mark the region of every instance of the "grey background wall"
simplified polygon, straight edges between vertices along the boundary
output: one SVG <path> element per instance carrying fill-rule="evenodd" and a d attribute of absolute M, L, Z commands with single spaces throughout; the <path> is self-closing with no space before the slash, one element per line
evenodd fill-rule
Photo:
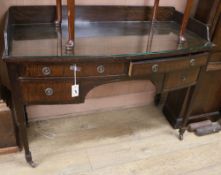
<path fill-rule="evenodd" d="M 112 110 L 118 108 L 124 108 L 145 105 L 152 103 L 154 98 L 155 93 L 155 89 L 151 82 L 147 81 L 137 81 L 135 82 L 127 82 L 102 86 L 95 89 L 90 92 L 88 96 L 85 104 L 76 105 L 48 106 L 32 106 L 28 108 L 29 117 L 33 120 L 37 120 L 46 119 L 52 117 L 60 117 L 64 115 L 74 114 L 77 115 L 82 114 L 89 113 L 100 110 Z M 0 33 L 1 31 L 0 39 L 2 44 L 2 39 L 3 21 L 4 15 L 7 10 L 9 6 L 16 5 L 42 5 L 55 4 L 55 0 L 0 0 Z M 105 0 L 76 0 L 76 3 L 80 5 L 136 5 L 140 6 L 147 5 L 153 5 L 153 0 Z M 185 6 L 186 0 L 161 0 L 160 3 L 161 6 L 173 6 L 180 11 L 183 11 Z M 67 0 L 63 0 L 64 5 Z M 194 1 L 197 5 L 198 0 Z"/>

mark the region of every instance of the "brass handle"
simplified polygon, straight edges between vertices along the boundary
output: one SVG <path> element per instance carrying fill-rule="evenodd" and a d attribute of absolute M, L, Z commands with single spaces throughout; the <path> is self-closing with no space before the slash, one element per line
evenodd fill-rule
<path fill-rule="evenodd" d="M 152 67 L 152 71 L 154 72 L 158 72 L 159 68 L 159 65 L 158 64 L 154 64 Z"/>
<path fill-rule="evenodd" d="M 48 96 L 52 96 L 54 94 L 54 90 L 51 88 L 46 88 L 45 90 L 45 94 Z"/>
<path fill-rule="evenodd" d="M 51 74 L 51 69 L 48 67 L 43 67 L 42 70 L 43 75 L 47 76 Z"/>
<path fill-rule="evenodd" d="M 197 65 L 196 64 L 196 60 L 195 59 L 191 59 L 190 61 L 190 65 L 193 66 Z"/>
<path fill-rule="evenodd" d="M 101 74 L 105 72 L 105 67 L 102 65 L 101 65 L 97 67 L 97 72 Z"/>

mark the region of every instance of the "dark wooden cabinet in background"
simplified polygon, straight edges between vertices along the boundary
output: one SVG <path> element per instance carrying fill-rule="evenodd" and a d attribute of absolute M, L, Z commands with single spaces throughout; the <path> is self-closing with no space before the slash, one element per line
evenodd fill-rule
<path fill-rule="evenodd" d="M 200 82 L 200 87 L 196 101 L 200 102 L 199 103 L 195 103 L 194 106 L 193 111 L 193 115 L 205 113 L 211 113 L 216 112 L 221 110 L 221 1 L 219 0 L 214 0 L 210 1 L 206 0 L 201 0 L 199 4 L 198 9 L 196 14 L 196 18 L 206 23 L 210 26 L 212 42 L 216 44 L 216 47 L 211 55 L 207 69 L 207 72 L 203 74 L 202 79 Z M 205 9 L 209 9 L 207 14 L 204 10 L 206 6 L 207 8 Z"/>
<path fill-rule="evenodd" d="M 15 131 L 14 124 L 14 123 L 11 116 L 11 112 L 9 108 L 7 107 L 5 103 L 1 102 L 0 103 L 0 154 L 15 152 L 18 150 L 17 144 Z"/>
<path fill-rule="evenodd" d="M 221 108 L 221 0 L 200 0 L 195 17 L 199 20 L 209 25 L 211 33 L 212 42 L 216 44 L 216 46 L 211 55 L 209 61 L 206 72 L 202 72 L 199 81 L 197 94 L 194 101 L 192 108 L 192 114 L 188 122 L 198 121 L 203 120 L 207 118 L 214 120 L 221 118 L 220 112 Z M 171 107 L 180 106 L 184 101 L 184 95 L 187 89 L 183 89 L 175 92 L 169 92 L 168 96 L 164 110 L 165 113 L 169 113 L 171 115 L 166 115 L 168 119 L 174 128 L 178 128 L 182 122 L 183 112 L 182 108 L 176 108 L 172 111 L 168 111 L 169 108 L 172 109 Z"/>

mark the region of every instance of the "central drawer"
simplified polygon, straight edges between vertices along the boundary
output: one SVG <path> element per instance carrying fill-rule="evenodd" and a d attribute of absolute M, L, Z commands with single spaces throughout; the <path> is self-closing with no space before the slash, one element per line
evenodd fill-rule
<path fill-rule="evenodd" d="M 76 66 L 77 70 L 76 68 L 77 77 L 83 77 L 104 76 L 110 76 L 123 75 L 127 74 L 128 69 L 125 63 L 83 63 L 55 64 L 49 64 L 45 63 L 47 64 L 27 64 L 23 66 L 20 70 L 20 75 L 23 77 L 73 77 L 74 73 L 73 66 Z"/>

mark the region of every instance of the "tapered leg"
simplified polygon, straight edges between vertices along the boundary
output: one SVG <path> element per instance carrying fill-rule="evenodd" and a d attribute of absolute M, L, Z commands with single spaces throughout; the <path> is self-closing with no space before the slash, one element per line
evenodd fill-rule
<path fill-rule="evenodd" d="M 62 0 L 56 0 L 56 20 L 55 23 L 57 27 L 58 25 L 58 28 L 61 24 L 62 20 Z"/>
<path fill-rule="evenodd" d="M 15 124 L 15 128 L 16 138 L 17 144 L 19 148 L 20 152 L 21 150 L 22 152 L 23 146 L 20 135 L 19 125 L 17 119 L 15 108 L 15 106 L 13 101 L 11 98 L 11 105 L 12 103 L 11 110 L 12 116 Z"/>
<path fill-rule="evenodd" d="M 185 7 L 184 15 L 182 23 L 180 30 L 179 37 L 179 43 L 185 42 L 186 40 L 184 36 L 184 34 L 186 30 L 187 25 L 190 17 L 191 11 L 193 5 L 193 1 L 195 0 L 187 0 L 186 9 Z"/>
<path fill-rule="evenodd" d="M 24 107 L 25 116 L 26 126 L 26 127 L 30 127 L 29 122 L 27 110 L 25 105 Z"/>
<path fill-rule="evenodd" d="M 17 117 L 18 126 L 20 137 L 20 141 L 25 152 L 25 157 L 28 164 L 32 167 L 36 167 L 36 164 L 33 162 L 31 153 L 29 147 L 28 139 L 27 134 L 26 125 L 24 105 L 18 100 L 14 98 L 13 98 L 14 99 L 13 101 L 15 109 L 16 119 Z"/>
<path fill-rule="evenodd" d="M 23 102 L 21 86 L 19 79 L 18 68 L 17 64 L 8 64 L 7 67 L 9 74 L 10 83 L 11 87 L 17 87 L 12 89 L 14 90 L 12 92 L 11 90 L 12 101 L 12 105 L 13 105 L 12 109 L 14 109 L 14 114 L 17 125 L 17 126 L 19 133 L 19 142 L 21 150 L 23 148 L 24 148 L 25 156 L 27 162 L 32 168 L 36 167 L 36 164 L 33 162 L 31 153 L 29 148 L 29 144 L 28 140 L 26 127 L 25 110 L 25 106 Z"/>
<path fill-rule="evenodd" d="M 68 40 L 66 44 L 66 49 L 68 50 L 72 50 L 74 46 L 75 32 L 75 0 L 67 0 L 68 16 Z"/>
<path fill-rule="evenodd" d="M 153 16 L 152 21 L 155 21 L 157 18 L 158 6 L 159 8 L 159 1 L 161 0 L 155 0 L 154 3 Z"/>
<path fill-rule="evenodd" d="M 26 160 L 29 165 L 34 168 L 36 167 L 36 164 L 33 162 L 31 153 L 29 147 L 27 132 L 26 127 L 25 110 L 25 106 L 23 105 L 22 104 L 19 100 L 15 99 L 13 101 L 14 104 L 16 117 L 18 121 L 18 125 L 19 129 L 20 138 L 23 148 L 24 146 L 25 156 Z"/>
<path fill-rule="evenodd" d="M 192 110 L 192 108 L 195 96 L 196 96 L 196 86 L 191 86 L 193 87 L 188 87 L 188 89 L 186 93 L 185 101 L 187 101 L 184 103 L 187 103 L 184 114 L 183 120 L 181 125 L 179 129 L 179 139 L 182 141 L 184 137 L 184 133 L 185 133 L 189 118 L 191 114 Z"/>

